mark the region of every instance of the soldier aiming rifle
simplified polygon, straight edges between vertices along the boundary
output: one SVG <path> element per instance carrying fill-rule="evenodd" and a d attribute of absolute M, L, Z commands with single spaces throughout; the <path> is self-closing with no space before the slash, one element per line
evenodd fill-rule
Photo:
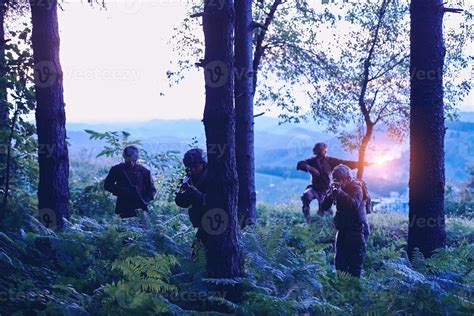
<path fill-rule="evenodd" d="M 335 246 L 336 250 L 335 257 L 335 265 L 337 270 L 344 271 L 355 277 L 360 277 L 362 269 L 362 265 L 366 252 L 366 244 L 370 232 L 366 214 L 366 202 L 364 199 L 364 189 L 361 182 L 353 179 L 349 168 L 342 164 L 335 167 L 332 173 L 333 182 L 330 185 L 330 189 L 321 204 L 321 208 L 323 211 L 331 208 L 332 204 L 336 204 L 336 213 L 334 219 L 335 226 L 337 230 Z"/>
<path fill-rule="evenodd" d="M 204 151 L 198 148 L 194 148 L 186 152 L 183 158 L 183 163 L 186 168 L 187 176 L 182 180 L 175 197 L 175 202 L 179 207 L 188 208 L 189 217 L 193 227 L 198 228 L 196 235 L 196 239 L 202 242 L 207 235 L 202 226 L 202 218 L 206 210 L 206 196 L 208 183 L 207 170 L 207 160 Z M 193 243 L 193 248 L 196 246 Z M 193 249 L 193 256 L 195 253 Z"/>

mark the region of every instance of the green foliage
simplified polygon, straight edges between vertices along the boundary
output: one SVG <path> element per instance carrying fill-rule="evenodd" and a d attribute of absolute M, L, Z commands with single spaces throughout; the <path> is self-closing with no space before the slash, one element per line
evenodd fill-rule
<path fill-rule="evenodd" d="M 5 76 L 0 79 L 0 85 L 6 88 L 7 95 L 6 109 L 9 115 L 5 125 L 0 130 L 1 153 L 0 166 L 2 170 L 2 177 L 8 181 L 8 202 L 14 202 L 9 205 L 5 205 L 7 212 L 11 212 L 18 201 L 24 201 L 29 207 L 35 199 L 30 197 L 36 188 L 38 170 L 36 161 L 38 146 L 35 137 L 36 128 L 28 119 L 35 107 L 35 100 L 33 82 L 33 56 L 30 48 L 31 40 L 31 30 L 27 24 L 22 24 L 19 31 L 8 32 L 10 37 L 5 46 Z M 2 182 L 2 188 L 1 201 L 3 206 L 6 183 Z"/>
<path fill-rule="evenodd" d="M 130 145 L 140 145 L 141 142 L 138 140 L 130 140 L 130 133 L 123 131 L 116 131 L 106 132 L 102 133 L 91 130 L 85 130 L 86 133 L 90 135 L 90 140 L 102 140 L 106 142 L 104 149 L 96 156 L 99 157 L 104 156 L 118 158 L 122 157 L 122 153 L 124 148 Z"/>
<path fill-rule="evenodd" d="M 71 201 L 73 208 L 71 213 L 82 215 L 96 217 L 112 217 L 115 213 L 115 202 L 110 195 L 104 191 L 104 181 L 103 180 L 96 180 L 96 182 L 83 188 L 72 186 L 71 191 Z"/>
<path fill-rule="evenodd" d="M 110 297 L 105 302 L 110 310 L 114 310 L 114 306 L 120 314 L 137 313 L 163 313 L 171 311 L 167 304 L 167 300 L 161 298 L 159 294 L 169 294 L 177 291 L 177 287 L 169 283 L 171 272 L 171 268 L 177 264 L 176 258 L 172 256 L 159 255 L 152 258 L 136 257 L 131 257 L 114 262 L 112 267 L 119 270 L 123 275 L 125 279 L 113 284 L 108 284 L 104 289 L 104 293 Z M 117 306 L 111 305 L 116 304 Z"/>
<path fill-rule="evenodd" d="M 320 73 L 320 65 L 316 64 L 319 59 L 312 48 L 317 42 L 317 30 L 325 22 L 330 23 L 334 22 L 335 17 L 328 9 L 318 10 L 308 1 L 281 1 L 262 41 L 261 60 L 258 66 L 258 81 L 255 93 L 255 104 L 267 110 L 274 105 L 298 110 L 301 99 L 297 100 L 296 95 L 306 93 L 302 85 L 310 81 L 308 74 L 315 72 Z M 176 64 L 171 64 L 172 69 L 167 72 L 167 76 L 171 85 L 181 82 L 187 72 L 196 69 L 195 63 L 200 56 L 204 56 L 204 42 L 201 30 L 202 26 L 198 19 L 186 17 L 175 31 L 171 41 L 175 52 L 179 59 Z M 261 25 L 265 24 L 272 7 L 276 1 L 253 1 L 253 20 Z M 189 4 L 189 15 L 202 12 L 203 2 Z M 254 30 L 253 52 L 256 51 L 258 38 L 264 31 L 257 26 Z M 311 79 L 318 78 L 316 74 Z"/>
<path fill-rule="evenodd" d="M 176 190 L 180 181 L 185 176 L 185 171 L 181 161 L 180 152 L 178 151 L 168 151 L 160 153 L 149 153 L 148 151 L 144 151 L 143 155 L 146 165 L 151 167 L 152 174 L 156 184 L 160 189 L 157 194 L 156 200 L 160 201 L 173 201 Z"/>
<path fill-rule="evenodd" d="M 453 187 L 448 185 L 446 190 L 445 197 L 445 210 L 446 214 L 465 217 L 470 218 L 474 218 L 474 168 L 471 167 L 468 172 L 469 172 L 469 177 L 467 181 L 462 185 L 458 188 Z"/>
<path fill-rule="evenodd" d="M 330 217 L 315 217 L 311 225 L 305 224 L 300 213 L 284 206 L 275 207 L 260 205 L 258 209 L 259 221 L 256 226 L 244 231 L 241 239 L 244 251 L 246 274 L 240 279 L 214 279 L 206 277 L 203 251 L 195 246 L 195 257 L 191 257 L 193 230 L 186 216 L 176 207 L 162 202 L 159 210 L 129 220 L 109 219 L 96 220 L 82 216 L 74 216 L 62 232 L 56 234 L 48 229 L 40 230 L 30 216 L 9 223 L 7 233 L 0 233 L 0 267 L 3 273 L 0 279 L 0 293 L 9 293 L 8 299 L 0 304 L 0 314 L 10 314 L 16 311 L 35 313 L 49 311 L 53 314 L 72 313 L 71 309 L 100 315 L 121 314 L 177 314 L 201 312 L 247 315 L 330 314 L 340 315 L 381 314 L 472 314 L 474 307 L 474 270 L 473 245 L 474 223 L 470 220 L 449 218 L 447 222 L 448 248 L 439 250 L 430 260 L 417 253 L 410 263 L 405 252 L 407 227 L 406 216 L 394 214 L 372 214 L 368 217 L 372 227 L 363 274 L 360 280 L 335 271 L 333 263 L 333 245 L 335 231 Z M 243 286 L 245 299 L 240 303 L 225 300 L 225 293 L 215 287 L 222 286 Z M 17 298 L 18 292 L 29 299 Z M 20 227 L 25 232 L 19 235 Z"/>

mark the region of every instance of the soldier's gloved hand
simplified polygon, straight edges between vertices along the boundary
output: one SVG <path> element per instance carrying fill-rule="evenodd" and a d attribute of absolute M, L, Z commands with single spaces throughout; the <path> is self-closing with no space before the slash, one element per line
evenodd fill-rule
<path fill-rule="evenodd" d="M 305 161 L 301 161 L 297 163 L 297 170 L 306 171 L 307 171 L 307 163 Z"/>
<path fill-rule="evenodd" d="M 188 192 L 192 195 L 197 194 L 195 193 L 199 193 L 199 191 L 195 186 L 191 185 L 188 184 L 187 189 Z"/>
<path fill-rule="evenodd" d="M 199 200 L 201 198 L 202 194 L 195 186 L 191 185 L 189 185 L 187 192 L 188 193 L 192 200 Z"/>
<path fill-rule="evenodd" d="M 341 186 L 337 183 L 332 183 L 331 186 L 331 192 L 332 196 L 336 198 L 339 194 L 341 190 Z"/>

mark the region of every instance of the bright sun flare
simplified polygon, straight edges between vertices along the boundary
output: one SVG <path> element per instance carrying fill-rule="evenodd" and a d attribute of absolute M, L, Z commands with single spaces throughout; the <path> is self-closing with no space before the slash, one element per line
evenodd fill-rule
<path fill-rule="evenodd" d="M 389 161 L 391 161 L 399 157 L 400 155 L 399 151 L 391 150 L 390 151 L 378 152 L 374 153 L 370 161 L 376 165 L 382 165 Z"/>

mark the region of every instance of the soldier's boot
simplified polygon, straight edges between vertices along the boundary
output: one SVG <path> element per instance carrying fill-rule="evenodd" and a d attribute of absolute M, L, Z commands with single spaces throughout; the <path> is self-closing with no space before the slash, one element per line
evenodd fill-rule
<path fill-rule="evenodd" d="M 303 204 L 303 205 L 301 208 L 302 211 L 305 219 L 308 224 L 311 224 L 310 204 L 311 204 L 312 197 L 305 191 L 305 193 L 300 197 Z"/>
<path fill-rule="evenodd" d="M 302 211 L 305 219 L 308 224 L 312 223 L 311 222 L 310 210 L 310 206 L 304 204 L 302 207 Z"/>
<path fill-rule="evenodd" d="M 306 221 L 309 225 L 311 223 L 310 208 L 310 202 L 304 194 L 301 196 L 301 200 L 303 204 L 302 209 L 303 214 Z"/>

